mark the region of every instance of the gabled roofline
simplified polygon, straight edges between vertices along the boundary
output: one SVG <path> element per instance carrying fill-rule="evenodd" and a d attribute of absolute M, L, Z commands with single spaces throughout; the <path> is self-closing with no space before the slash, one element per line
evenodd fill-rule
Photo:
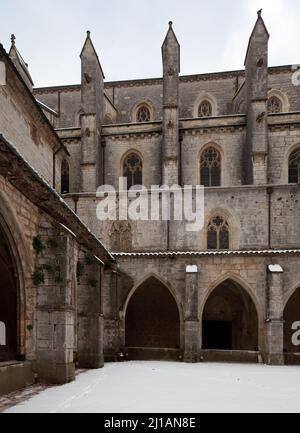
<path fill-rule="evenodd" d="M 226 71 L 197 74 L 183 75 L 179 76 L 179 81 L 182 82 L 189 80 L 205 80 L 209 78 L 213 79 L 222 78 L 226 79 L 232 76 L 238 76 L 245 77 L 245 69 L 239 69 L 241 70 Z M 121 86 L 125 86 L 135 84 L 161 84 L 162 86 L 163 81 L 163 77 L 151 77 L 153 78 L 136 79 L 113 81 L 106 81 L 103 86 L 106 88 Z M 49 86 L 43 87 L 37 87 L 33 89 L 34 93 L 38 94 L 42 93 L 69 90 L 81 91 L 81 84 L 76 84 L 74 85 Z M 269 66 L 268 71 L 270 74 L 278 72 L 291 72 L 293 65 L 281 65 L 279 66 Z"/>
<path fill-rule="evenodd" d="M 9 57 L 14 49 L 16 53 L 20 64 L 22 68 L 22 69 L 26 75 L 30 82 L 33 87 L 34 85 L 34 84 L 31 76 L 26 63 L 19 51 L 15 45 L 12 45 L 10 50 L 9 53 Z"/>
<path fill-rule="evenodd" d="M 62 148 L 69 157 L 70 155 L 67 149 L 61 141 L 58 135 L 55 131 L 52 125 L 40 106 L 33 94 L 29 89 L 23 78 L 10 58 L 8 54 L 4 48 L 2 44 L 0 44 L 0 60 L 2 55 L 3 56 L 21 83 L 27 95 L 31 100 L 41 116 L 42 116 L 43 120 L 47 125 L 55 139 L 60 148 Z"/>

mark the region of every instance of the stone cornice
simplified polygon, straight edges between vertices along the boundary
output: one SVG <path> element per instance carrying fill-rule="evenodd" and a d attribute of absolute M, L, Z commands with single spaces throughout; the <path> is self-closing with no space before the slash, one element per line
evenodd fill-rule
<path fill-rule="evenodd" d="M 236 70 L 234 71 L 214 72 L 210 73 L 198 74 L 183 76 L 179 77 L 180 82 L 184 83 L 188 82 L 207 81 L 229 79 L 239 77 L 243 78 L 245 75 L 245 70 Z M 164 80 L 160 77 L 158 78 L 151 78 L 128 80 L 113 81 L 104 83 L 106 88 L 136 87 L 154 85 L 162 85 Z M 77 92 L 81 90 L 81 84 L 77 84 L 75 85 L 69 85 L 42 87 L 34 89 L 34 94 L 41 95 L 41 94 L 62 92 Z M 292 72 L 292 65 L 286 65 L 282 66 L 269 67 L 269 75 L 273 75 Z"/>

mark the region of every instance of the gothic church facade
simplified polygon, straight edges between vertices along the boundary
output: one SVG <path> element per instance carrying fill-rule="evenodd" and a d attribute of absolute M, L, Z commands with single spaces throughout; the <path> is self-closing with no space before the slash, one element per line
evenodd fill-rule
<path fill-rule="evenodd" d="M 10 54 L 18 78 L 31 94 L 23 109 L 34 103 L 41 125 L 27 118 L 30 133 L 27 139 L 16 127 L 16 109 L 1 117 L 0 131 L 17 150 L 51 185 L 51 194 L 61 194 L 60 204 L 69 214 L 63 219 L 61 210 L 49 216 L 50 209 L 44 204 L 46 223 L 37 219 L 30 235 L 23 241 L 31 244 L 33 234 L 43 240 L 44 249 L 31 253 L 38 272 L 43 264 L 51 272 L 52 261 L 47 256 L 55 255 L 52 237 L 72 238 L 73 250 L 70 254 L 70 240 L 62 243 L 69 253 L 70 261 L 64 268 L 70 275 L 68 289 L 63 278 L 42 278 L 33 286 L 30 277 L 27 282 L 31 314 L 15 321 L 16 335 L 20 320 L 29 322 L 22 338 L 23 358 L 31 361 L 42 377 L 54 379 L 59 365 L 62 382 L 72 378 L 73 365 L 98 367 L 104 358 L 109 361 L 128 359 L 171 359 L 193 362 L 216 360 L 258 362 L 281 365 L 285 363 L 300 364 L 300 347 L 293 337 L 300 314 L 300 88 L 296 69 L 291 66 L 268 67 L 268 31 L 259 11 L 246 53 L 245 70 L 187 76 L 180 76 L 180 47 L 171 22 L 162 47 L 163 78 L 112 82 L 106 80 L 89 31 L 81 53 L 82 70 L 81 85 L 33 88 L 29 73 L 13 43 Z M 95 193 L 100 185 L 112 185 L 118 191 L 120 177 L 127 177 L 128 187 L 139 185 L 205 185 L 204 228 L 198 232 L 186 232 L 184 223 L 177 221 L 99 221 L 95 215 L 100 199 Z M 65 305 L 61 342 L 68 337 L 67 352 L 53 345 L 61 302 Z M 9 177 L 2 164 L 1 178 L 5 184 L 16 177 Z M 16 204 L 16 218 L 26 217 Z M 22 300 L 18 296 L 17 310 L 20 315 Z M 46 292 L 46 283 L 58 289 Z M 91 327 L 98 331 L 90 336 Z M 18 194 L 25 194 L 19 185 Z"/>

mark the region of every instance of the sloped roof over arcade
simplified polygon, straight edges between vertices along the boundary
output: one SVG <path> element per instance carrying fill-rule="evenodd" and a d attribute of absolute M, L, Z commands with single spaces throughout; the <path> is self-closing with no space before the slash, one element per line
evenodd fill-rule
<path fill-rule="evenodd" d="M 76 241 L 95 255 L 104 263 L 115 262 L 115 260 L 98 239 L 87 227 L 62 198 L 34 169 L 20 154 L 14 145 L 7 140 L 1 133 L 0 136 L 0 174 L 25 196 L 28 200 L 54 219 L 58 223 L 62 225 L 76 236 Z"/>
<path fill-rule="evenodd" d="M 170 251 L 148 252 L 138 252 L 128 253 L 124 252 L 112 253 L 114 257 L 118 258 L 121 257 L 144 257 L 149 258 L 186 257 L 195 257 L 218 256 L 266 256 L 289 255 L 300 255 L 300 249 L 281 250 L 279 249 L 271 249 L 269 250 L 226 250 L 211 251 L 213 250 L 205 251 Z"/>

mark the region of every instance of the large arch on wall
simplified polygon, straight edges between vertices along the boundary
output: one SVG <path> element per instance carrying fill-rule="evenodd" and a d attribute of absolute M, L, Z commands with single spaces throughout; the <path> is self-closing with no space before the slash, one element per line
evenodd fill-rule
<path fill-rule="evenodd" d="M 202 349 L 221 350 L 256 351 L 259 349 L 263 352 L 264 344 L 263 335 L 261 331 L 264 326 L 263 315 L 258 300 L 247 284 L 236 275 L 229 273 L 222 276 L 210 286 L 200 306 L 202 325 Z"/>
<path fill-rule="evenodd" d="M 284 352 L 289 355 L 286 355 L 287 359 L 286 358 L 287 363 L 300 363 L 300 282 L 288 295 L 285 300 L 283 313 L 284 327 L 284 340 L 283 342 Z"/>
<path fill-rule="evenodd" d="M 10 206 L 8 199 L 4 193 L 0 190 L 0 229 L 3 241 L 6 246 L 10 259 L 10 265 L 12 269 L 8 278 L 11 282 L 12 278 L 16 288 L 17 302 L 17 326 L 16 330 L 17 334 L 17 354 L 19 358 L 24 358 L 26 350 L 25 343 L 26 334 L 25 323 L 26 300 L 25 285 L 25 271 L 31 271 L 32 267 L 30 251 L 27 247 L 17 220 Z M 0 289 L 3 283 L 3 279 L 0 279 Z"/>
<path fill-rule="evenodd" d="M 26 247 L 17 222 L 4 194 L 0 192 L 0 248 L 2 252 L 0 255 L 0 270 L 1 274 L 0 285 L 0 303 L 2 307 L 0 305 L 0 321 L 5 324 L 7 345 L 0 350 L 0 357 L 4 360 L 13 360 L 25 356 L 25 282 L 24 267 L 30 269 L 30 256 Z"/>
<path fill-rule="evenodd" d="M 123 337 L 124 345 L 131 358 L 132 355 L 137 359 L 179 359 L 182 346 L 183 336 L 183 322 L 182 309 L 174 292 L 170 285 L 157 275 L 151 273 L 144 277 L 130 292 L 126 300 L 121 313 L 123 325 Z"/>

